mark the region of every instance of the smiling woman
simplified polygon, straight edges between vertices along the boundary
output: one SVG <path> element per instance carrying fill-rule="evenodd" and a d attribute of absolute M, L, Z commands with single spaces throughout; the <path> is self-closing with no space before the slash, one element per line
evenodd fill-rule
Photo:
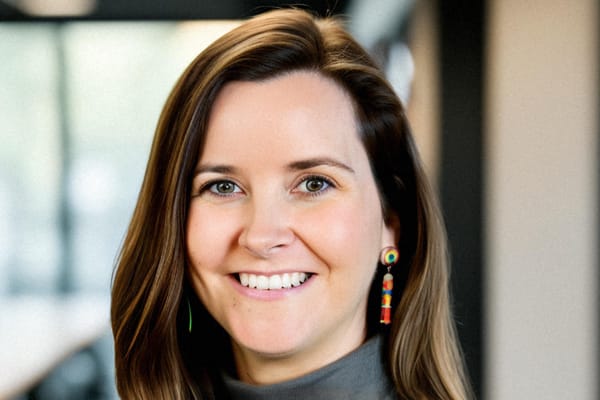
<path fill-rule="evenodd" d="M 300 10 L 278 10 L 255 17 L 216 41 L 196 58 L 181 77 L 163 109 L 138 202 L 118 263 L 113 286 L 112 320 L 115 343 L 118 390 L 123 398 L 150 399 L 225 398 L 462 399 L 470 397 L 449 309 L 445 237 L 436 204 L 424 177 L 400 102 L 376 66 L 336 20 L 315 18 Z"/>
<path fill-rule="evenodd" d="M 335 361 L 359 346 L 365 341 L 368 292 L 375 272 L 379 250 L 396 244 L 395 218 L 390 218 L 390 225 L 384 223 L 380 199 L 365 149 L 360 140 L 351 100 L 338 84 L 316 72 L 300 70 L 260 82 L 230 82 L 220 91 L 210 113 L 204 146 L 198 161 L 200 171 L 206 171 L 203 165 L 225 164 L 224 172 L 201 172 L 195 177 L 188 217 L 187 240 L 192 286 L 209 312 L 231 337 L 238 377 L 249 382 L 265 384 L 294 378 Z M 247 275 L 248 285 L 243 285 L 234 277 Z M 282 289 L 283 281 L 289 282 L 287 290 L 270 290 Z M 328 303 L 333 307 L 318 307 Z M 265 148 L 271 156 L 265 157 Z"/>

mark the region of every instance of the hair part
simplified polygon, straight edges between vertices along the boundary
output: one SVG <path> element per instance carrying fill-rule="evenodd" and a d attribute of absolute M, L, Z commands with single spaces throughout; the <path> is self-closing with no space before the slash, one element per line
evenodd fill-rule
<path fill-rule="evenodd" d="M 394 289 L 394 314 L 392 327 L 383 333 L 389 337 L 388 353 L 389 371 L 400 397 L 419 399 L 463 399 L 471 397 L 450 309 L 446 237 L 438 206 L 423 171 L 401 103 L 376 64 L 334 18 L 319 19 L 304 11 L 289 9 L 268 12 L 255 17 L 217 40 L 199 55 L 184 72 L 173 89 L 161 113 L 139 198 L 118 259 L 113 283 L 111 317 L 115 342 L 117 387 L 122 398 L 155 399 L 214 398 L 220 389 L 211 375 L 211 364 L 222 358 L 227 336 L 192 293 L 188 283 L 185 233 L 193 171 L 204 144 L 210 109 L 221 88 L 230 81 L 261 81 L 299 70 L 310 70 L 334 80 L 349 94 L 354 104 L 360 132 L 380 194 L 385 219 L 397 218 L 400 222 L 400 263 L 393 269 L 400 270 L 399 283 Z M 192 339 L 181 327 L 187 313 L 187 296 L 191 297 L 194 311 L 194 333 Z M 373 333 L 381 330 L 377 316 L 367 315 L 368 331 Z M 375 280 L 369 299 L 379 299 L 379 281 Z M 215 337 L 224 346 L 214 346 Z"/>

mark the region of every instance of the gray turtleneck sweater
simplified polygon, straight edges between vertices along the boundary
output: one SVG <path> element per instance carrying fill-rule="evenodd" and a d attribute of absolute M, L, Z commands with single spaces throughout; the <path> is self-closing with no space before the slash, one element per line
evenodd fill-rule
<path fill-rule="evenodd" d="M 356 350 L 331 364 L 304 376 L 277 384 L 257 386 L 244 383 L 225 374 L 222 378 L 232 400 L 280 400 L 321 399 L 335 400 L 339 399 L 350 400 L 394 400 L 398 399 L 392 383 L 385 371 L 382 350 L 383 343 L 381 337 L 377 336 L 369 340 Z"/>

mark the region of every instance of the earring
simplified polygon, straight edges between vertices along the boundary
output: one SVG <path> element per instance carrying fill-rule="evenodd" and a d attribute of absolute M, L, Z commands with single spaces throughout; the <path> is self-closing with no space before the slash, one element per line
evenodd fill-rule
<path fill-rule="evenodd" d="M 192 331 L 192 312 L 190 303 L 189 299 L 185 299 L 187 300 L 188 314 L 188 332 L 191 333 Z"/>
<path fill-rule="evenodd" d="M 393 281 L 393 276 L 391 273 L 391 267 L 399 260 L 399 252 L 397 248 L 392 246 L 384 248 L 381 252 L 380 261 L 383 265 L 387 267 L 387 273 L 383 276 L 382 295 L 381 310 L 380 323 L 387 325 L 391 323 L 391 308 Z"/>

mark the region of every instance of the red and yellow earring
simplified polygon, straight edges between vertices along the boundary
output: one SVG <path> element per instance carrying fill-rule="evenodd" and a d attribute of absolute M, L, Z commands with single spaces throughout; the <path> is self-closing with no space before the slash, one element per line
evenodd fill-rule
<path fill-rule="evenodd" d="M 391 267 L 399 260 L 399 250 L 395 247 L 392 246 L 382 249 L 380 258 L 380 262 L 387 268 L 387 272 L 383 278 L 382 293 L 381 310 L 380 323 L 388 326 L 391 322 L 391 317 L 393 281 L 393 276 L 391 273 Z"/>

